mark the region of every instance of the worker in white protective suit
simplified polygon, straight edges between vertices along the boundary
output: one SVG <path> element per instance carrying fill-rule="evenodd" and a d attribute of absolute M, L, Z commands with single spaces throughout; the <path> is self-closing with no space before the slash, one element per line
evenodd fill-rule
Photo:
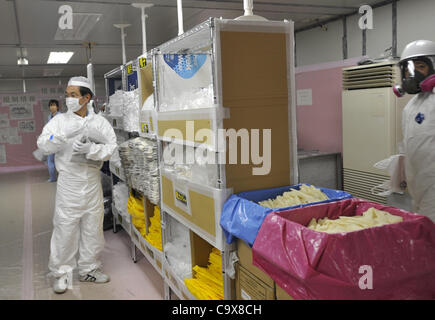
<path fill-rule="evenodd" d="M 424 40 L 419 40 L 409 43 L 404 49 L 399 62 L 402 78 L 402 86 L 395 86 L 394 91 L 398 96 L 402 96 L 405 92 L 409 94 L 416 94 L 408 103 L 404 109 L 402 115 L 403 147 L 402 151 L 405 157 L 405 173 L 408 190 L 413 199 L 414 211 L 427 216 L 435 222 L 435 88 L 435 42 Z"/>
<path fill-rule="evenodd" d="M 49 268 L 55 278 L 53 289 L 56 293 L 62 293 L 66 291 L 67 287 L 68 272 L 76 267 L 75 255 L 79 252 L 78 267 L 81 281 L 100 283 L 109 282 L 109 277 L 100 270 L 101 264 L 98 258 L 104 246 L 103 225 L 104 214 L 103 195 L 100 177 L 100 169 L 104 161 L 109 160 L 116 147 L 116 136 L 113 129 L 108 121 L 100 115 L 94 113 L 91 103 L 93 93 L 88 79 L 84 77 L 72 77 L 68 83 L 65 93 L 68 111 L 55 117 L 47 123 L 37 141 L 38 147 L 45 153 L 50 154 L 55 153 L 56 167 L 59 173 L 57 187 L 54 218 L 53 220 L 54 228 L 51 240 Z"/>

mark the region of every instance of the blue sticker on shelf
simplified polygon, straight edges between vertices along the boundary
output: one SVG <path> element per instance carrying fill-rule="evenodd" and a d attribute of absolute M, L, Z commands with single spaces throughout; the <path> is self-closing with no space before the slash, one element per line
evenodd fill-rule
<path fill-rule="evenodd" d="M 198 72 L 205 62 L 207 58 L 207 54 L 164 54 L 163 57 L 166 64 L 170 66 L 178 75 L 185 79 L 191 78 Z"/>

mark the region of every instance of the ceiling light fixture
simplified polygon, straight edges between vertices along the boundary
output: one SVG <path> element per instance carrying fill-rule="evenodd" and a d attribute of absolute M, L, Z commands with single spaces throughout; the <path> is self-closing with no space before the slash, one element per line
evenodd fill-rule
<path fill-rule="evenodd" d="M 74 52 L 50 52 L 49 58 L 48 59 L 47 64 L 66 64 L 71 58 L 73 56 Z"/>
<path fill-rule="evenodd" d="M 27 65 L 29 64 L 27 59 L 25 58 L 18 58 L 17 63 L 19 65 Z"/>

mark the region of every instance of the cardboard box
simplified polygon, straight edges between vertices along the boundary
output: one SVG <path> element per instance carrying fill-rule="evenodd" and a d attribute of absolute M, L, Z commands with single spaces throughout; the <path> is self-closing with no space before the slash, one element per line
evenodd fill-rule
<path fill-rule="evenodd" d="M 246 270 L 248 271 L 263 282 L 270 287 L 274 287 L 274 281 L 268 275 L 258 268 L 252 264 L 252 249 L 243 241 L 237 238 L 237 253 L 239 260 L 238 264 L 242 266 Z"/>
<path fill-rule="evenodd" d="M 223 240 L 222 229 L 220 226 L 220 215 L 229 191 L 225 189 L 218 189 L 183 180 L 178 180 L 173 174 L 161 169 L 162 199 L 162 210 L 175 217 L 203 238 L 208 240 L 217 249 L 222 250 L 224 245 Z"/>
<path fill-rule="evenodd" d="M 144 199 L 144 206 L 145 222 L 146 234 L 147 236 L 149 232 L 149 228 L 151 224 L 150 219 L 151 218 L 154 216 L 154 206 L 149 200 L 147 197 L 143 197 Z"/>
<path fill-rule="evenodd" d="M 246 269 L 239 264 L 236 269 L 236 296 L 237 300 L 275 300 L 275 289 L 273 282 L 271 287 L 265 283 L 258 278 Z"/>
<path fill-rule="evenodd" d="M 287 292 L 282 289 L 279 285 L 275 284 L 276 290 L 276 300 L 294 300 Z"/>

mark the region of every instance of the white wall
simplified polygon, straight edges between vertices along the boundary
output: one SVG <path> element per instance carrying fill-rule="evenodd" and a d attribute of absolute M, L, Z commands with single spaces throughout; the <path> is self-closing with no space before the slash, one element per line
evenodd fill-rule
<path fill-rule="evenodd" d="M 296 34 L 297 66 L 315 64 L 333 61 L 338 61 L 343 59 L 342 50 L 342 38 L 343 34 L 342 19 L 328 24 L 328 31 L 322 31 L 320 27 L 302 32 Z M 434 17 L 435 9 L 435 0 L 401 0 L 397 2 L 397 54 L 400 55 L 406 44 L 414 40 L 421 39 L 425 39 L 435 41 L 435 21 Z M 387 48 L 392 46 L 392 4 L 373 9 L 373 29 L 366 32 L 366 54 L 372 58 L 378 58 Z M 361 15 L 354 15 L 347 18 L 347 34 L 348 58 L 357 57 L 362 55 L 362 30 L 358 27 L 358 21 Z"/>
<path fill-rule="evenodd" d="M 342 56 L 342 20 L 328 24 L 328 28 L 325 32 L 319 28 L 313 29 L 300 33 L 296 33 L 296 52 L 297 66 L 315 64 L 326 61 L 332 61 L 341 60 L 336 58 Z"/>

